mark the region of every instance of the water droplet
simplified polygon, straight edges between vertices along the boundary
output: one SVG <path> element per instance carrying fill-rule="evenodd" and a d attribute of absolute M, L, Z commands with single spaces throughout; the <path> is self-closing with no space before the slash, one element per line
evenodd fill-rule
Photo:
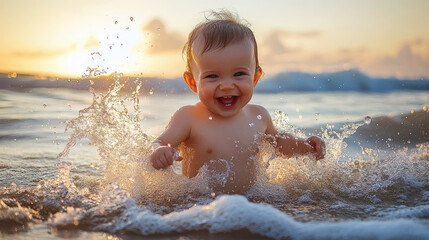
<path fill-rule="evenodd" d="M 17 73 L 15 72 L 10 72 L 12 73 L 8 73 L 8 78 L 16 78 L 17 77 Z"/>
<path fill-rule="evenodd" d="M 149 92 L 150 95 L 153 95 L 154 91 L 152 87 Z"/>
<path fill-rule="evenodd" d="M 118 24 L 118 21 L 113 22 L 116 24 Z"/>
<path fill-rule="evenodd" d="M 112 49 L 112 46 L 109 46 L 110 49 Z M 104 60 L 104 59 L 103 58 L 103 60 Z"/>
<path fill-rule="evenodd" d="M 46 108 L 48 106 L 45 104 L 43 104 L 43 107 Z"/>
<path fill-rule="evenodd" d="M 214 119 L 210 116 L 209 119 L 210 120 Z"/>
<path fill-rule="evenodd" d="M 133 21 L 133 17 L 130 17 L 130 21 Z"/>
<path fill-rule="evenodd" d="M 252 127 L 254 126 L 254 123 L 249 123 L 249 126 Z"/>
<path fill-rule="evenodd" d="M 370 116 L 366 116 L 364 120 L 364 122 L 367 126 L 368 125 L 370 124 L 372 119 L 371 118 Z"/>
<path fill-rule="evenodd" d="M 99 52 L 92 52 L 91 55 L 97 55 L 101 56 L 103 55 Z"/>
<path fill-rule="evenodd" d="M 260 120 L 262 119 L 262 116 L 261 115 L 257 115 L 257 119 Z"/>

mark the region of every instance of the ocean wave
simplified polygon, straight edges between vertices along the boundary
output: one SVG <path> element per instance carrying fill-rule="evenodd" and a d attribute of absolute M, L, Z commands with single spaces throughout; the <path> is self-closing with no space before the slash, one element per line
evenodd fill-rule
<path fill-rule="evenodd" d="M 400 206 L 386 209 L 377 213 L 377 216 L 381 217 L 384 219 L 390 219 L 407 218 L 412 219 L 419 218 L 423 219 L 424 218 L 429 218 L 429 205 L 423 205 L 414 207 Z M 427 194 L 429 193 L 428 191 Z"/>
<path fill-rule="evenodd" d="M 255 90 L 261 92 L 273 92 L 296 91 L 347 91 L 370 92 L 387 92 L 405 90 L 429 90 L 429 80 L 400 80 L 393 78 L 388 79 L 372 78 L 356 70 L 350 70 L 348 71 L 344 71 L 331 73 L 313 74 L 298 72 L 291 72 L 281 73 L 260 83 Z"/>
<path fill-rule="evenodd" d="M 168 234 L 204 231 L 215 234 L 246 230 L 254 234 L 275 239 L 395 239 L 429 239 L 429 229 L 425 225 L 415 221 L 402 219 L 385 221 L 355 221 L 333 222 L 298 222 L 275 208 L 267 204 L 249 202 L 245 197 L 237 195 L 227 195 L 219 197 L 209 204 L 197 206 L 180 212 L 175 212 L 164 215 L 159 215 L 140 207 L 131 199 L 126 199 L 122 206 L 124 210 L 114 221 L 96 226 L 98 230 L 116 233 L 122 232 L 143 235 Z M 52 226 L 59 227 L 78 225 L 80 221 L 96 211 L 87 211 L 80 209 L 68 208 L 66 212 L 56 214 L 51 222 Z"/>
<path fill-rule="evenodd" d="M 422 110 L 412 111 L 409 113 L 391 116 L 384 116 L 373 118 L 370 124 L 361 126 L 355 133 L 355 137 L 363 138 L 373 146 L 382 147 L 397 145 L 415 146 L 417 144 L 425 143 L 429 142 L 429 112 L 426 106 Z"/>
<path fill-rule="evenodd" d="M 245 196 L 235 195 L 222 195 L 213 200 L 208 198 L 198 201 L 193 206 L 167 213 L 156 213 L 149 204 L 140 205 L 125 189 L 121 189 L 116 183 L 100 188 L 101 192 L 92 194 L 88 188 L 79 188 L 75 186 L 69 177 L 69 169 L 62 169 L 56 179 L 41 182 L 36 188 L 21 188 L 14 184 L 7 188 L 0 190 L 0 221 L 5 228 L 0 228 L 3 233 L 25 231 L 32 227 L 28 224 L 47 223 L 50 228 L 61 230 L 81 230 L 109 232 L 113 234 L 128 234 L 144 236 L 171 234 L 171 236 L 205 232 L 212 234 L 228 234 L 236 232 L 242 234 L 248 232 L 251 239 L 260 236 L 276 239 L 429 239 L 429 229 L 424 219 L 428 216 L 428 204 L 414 207 L 399 206 L 386 209 L 376 212 L 377 220 L 372 220 L 368 218 L 364 220 L 343 220 L 338 222 L 333 218 L 327 221 L 299 221 L 269 204 L 251 202 Z M 374 207 L 370 206 L 367 211 L 373 211 Z"/>
<path fill-rule="evenodd" d="M 372 78 L 356 70 L 345 71 L 330 73 L 312 74 L 300 72 L 284 72 L 263 80 L 259 82 L 258 86 L 255 88 L 255 92 L 268 93 L 273 93 L 289 91 L 317 91 L 321 92 L 328 91 L 346 91 L 369 92 L 386 92 L 408 90 L 429 90 L 429 79 L 409 80 L 401 80 L 393 78 L 384 79 L 380 78 Z M 112 82 L 109 76 L 98 76 L 90 79 L 74 79 L 54 78 L 26 75 L 19 75 L 15 78 L 9 78 L 4 75 L 0 77 L 0 89 L 40 88 L 65 88 L 85 90 L 91 87 L 95 89 L 108 89 Z M 153 78 L 143 78 L 123 76 L 123 83 L 132 78 L 141 83 L 143 92 L 167 93 L 178 93 L 191 92 L 185 82 L 180 78 L 171 79 Z M 131 80 L 127 82 L 124 90 L 132 91 L 137 84 L 133 84 Z"/>

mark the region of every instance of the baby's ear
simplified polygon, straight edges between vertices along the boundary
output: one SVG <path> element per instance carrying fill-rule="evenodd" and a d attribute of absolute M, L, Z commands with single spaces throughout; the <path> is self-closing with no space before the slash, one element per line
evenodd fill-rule
<path fill-rule="evenodd" d="M 259 67 L 257 67 L 254 77 L 253 84 L 254 82 L 254 86 L 255 88 L 262 74 L 262 69 Z"/>
<path fill-rule="evenodd" d="M 197 88 L 196 83 L 194 79 L 193 74 L 190 72 L 184 72 L 183 76 L 185 81 L 193 92 L 197 93 Z"/>

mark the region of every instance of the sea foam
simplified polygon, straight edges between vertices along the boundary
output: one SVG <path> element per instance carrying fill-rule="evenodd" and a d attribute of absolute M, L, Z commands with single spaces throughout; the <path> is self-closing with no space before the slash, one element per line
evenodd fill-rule
<path fill-rule="evenodd" d="M 429 229 L 425 225 L 406 219 L 379 221 L 357 221 L 331 222 L 298 222 L 269 204 L 249 202 L 244 196 L 234 195 L 225 195 L 219 197 L 210 204 L 196 206 L 186 210 L 163 215 L 158 215 L 144 208 L 139 208 L 135 202 L 129 199 L 126 203 L 126 209 L 116 219 L 113 224 L 101 225 L 96 229 L 115 233 L 120 232 L 136 233 L 145 235 L 206 231 L 212 234 L 223 233 L 246 230 L 253 234 L 278 239 L 284 239 L 288 238 L 295 239 L 429 239 Z M 66 223 L 71 223 L 82 218 L 82 211 L 69 208 L 67 213 L 62 213 L 55 217 L 52 223 L 55 227 Z"/>

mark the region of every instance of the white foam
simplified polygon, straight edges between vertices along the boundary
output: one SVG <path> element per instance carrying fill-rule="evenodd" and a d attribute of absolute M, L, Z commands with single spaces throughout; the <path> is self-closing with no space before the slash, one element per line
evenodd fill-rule
<path fill-rule="evenodd" d="M 78 225 L 80 220 L 83 218 L 85 214 L 85 210 L 79 208 L 67 207 L 66 212 L 62 212 L 56 213 L 52 219 L 50 219 L 50 224 L 55 227 L 69 225 Z"/>
<path fill-rule="evenodd" d="M 230 196 L 224 195 L 207 205 L 196 206 L 183 211 L 162 215 L 155 214 L 147 210 L 138 208 L 137 205 L 131 206 L 116 221 L 114 225 L 103 230 L 115 232 L 123 230 L 137 232 L 144 235 L 206 230 L 211 233 L 221 233 L 246 229 L 255 234 L 277 239 L 291 238 L 296 239 L 429 239 L 429 227 L 420 222 L 405 219 L 382 221 L 348 221 L 336 223 L 328 222 L 314 222 L 304 223 L 298 222 L 270 205 L 262 203 L 252 203 L 242 196 Z"/>
<path fill-rule="evenodd" d="M 420 205 L 422 206 L 410 207 L 402 206 L 395 208 L 388 209 L 384 211 L 377 214 L 377 215 L 386 219 L 410 218 L 414 219 L 415 218 L 420 218 L 429 217 L 429 205 Z"/>

